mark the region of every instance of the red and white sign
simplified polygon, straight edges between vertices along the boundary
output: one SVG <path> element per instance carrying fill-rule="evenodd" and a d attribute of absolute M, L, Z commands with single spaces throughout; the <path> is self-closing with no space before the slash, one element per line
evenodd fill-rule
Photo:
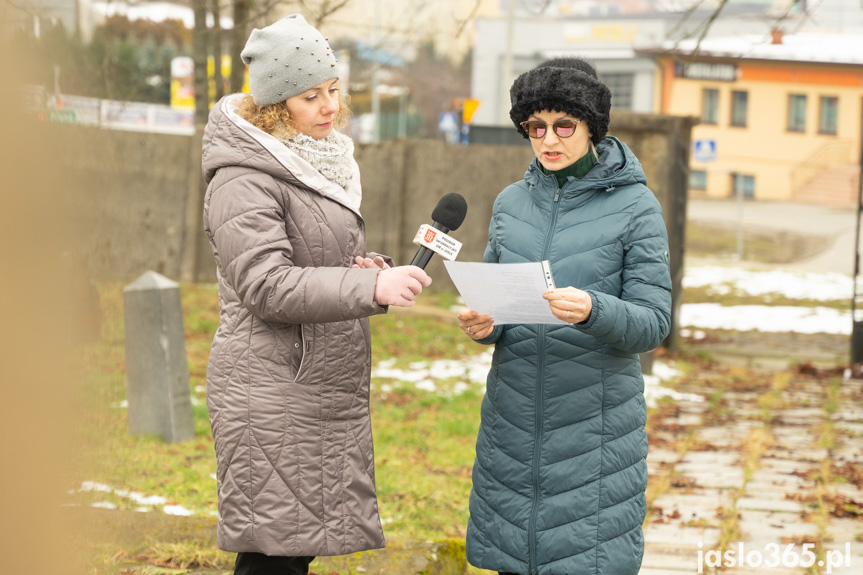
<path fill-rule="evenodd" d="M 462 246 L 461 243 L 444 233 L 424 223 L 420 227 L 413 241 L 414 244 L 426 247 L 439 254 L 449 260 L 455 260 Z"/>

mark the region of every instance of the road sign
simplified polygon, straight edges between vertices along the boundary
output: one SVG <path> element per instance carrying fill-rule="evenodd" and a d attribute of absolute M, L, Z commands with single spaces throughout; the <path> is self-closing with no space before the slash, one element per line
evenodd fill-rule
<path fill-rule="evenodd" d="M 480 99 L 465 99 L 463 105 L 463 122 L 466 124 L 470 124 L 473 116 L 480 104 Z"/>
<path fill-rule="evenodd" d="M 446 133 L 456 133 L 459 128 L 457 117 L 455 113 L 449 112 L 440 114 L 438 126 L 439 131 Z"/>
<path fill-rule="evenodd" d="M 716 140 L 712 139 L 697 139 L 694 143 L 693 160 L 697 162 L 712 162 L 717 160 L 717 149 Z"/>

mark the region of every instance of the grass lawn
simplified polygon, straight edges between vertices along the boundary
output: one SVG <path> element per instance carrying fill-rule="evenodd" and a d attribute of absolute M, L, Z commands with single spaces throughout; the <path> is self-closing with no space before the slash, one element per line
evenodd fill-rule
<path fill-rule="evenodd" d="M 205 380 L 209 346 L 218 321 L 218 293 L 214 285 L 182 285 L 184 323 L 195 419 L 195 439 L 179 444 L 166 444 L 154 437 L 129 435 L 127 429 L 122 296 L 122 285 L 101 285 L 102 340 L 83 349 L 79 357 L 82 380 L 82 408 L 87 414 L 80 431 L 82 448 L 70 481 L 68 504 L 86 509 L 93 506 L 127 510 L 151 511 L 147 515 L 164 517 L 164 506 L 211 521 L 216 510 L 216 462 L 205 402 Z M 376 473 L 380 511 L 387 536 L 438 539 L 448 537 L 464 538 L 467 520 L 471 470 L 483 388 L 480 383 L 465 385 L 459 376 L 436 382 L 435 393 L 377 377 L 373 383 L 371 406 L 376 455 Z M 406 369 L 420 361 L 465 358 L 488 351 L 485 347 L 469 342 L 458 328 L 454 315 L 446 311 L 455 299 L 449 294 L 429 294 L 422 297 L 424 305 L 434 307 L 431 314 L 400 310 L 371 318 L 374 365 L 386 359 L 393 369 Z M 121 573 L 124 560 L 148 561 L 160 565 L 232 568 L 234 555 L 217 551 L 211 541 L 170 542 L 120 537 L 116 542 L 90 541 L 82 551 L 91 573 Z"/>

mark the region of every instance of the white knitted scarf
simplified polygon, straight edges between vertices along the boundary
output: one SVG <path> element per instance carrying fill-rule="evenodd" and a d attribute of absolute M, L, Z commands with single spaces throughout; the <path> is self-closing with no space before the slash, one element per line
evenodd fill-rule
<path fill-rule="evenodd" d="M 288 139 L 278 139 L 299 156 L 308 162 L 326 178 L 346 189 L 353 175 L 352 163 L 353 151 L 353 143 L 351 139 L 337 131 L 333 130 L 327 137 L 316 139 L 300 133 Z"/>

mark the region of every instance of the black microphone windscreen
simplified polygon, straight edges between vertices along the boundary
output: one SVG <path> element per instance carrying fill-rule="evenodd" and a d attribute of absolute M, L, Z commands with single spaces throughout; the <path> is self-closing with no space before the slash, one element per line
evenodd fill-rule
<path fill-rule="evenodd" d="M 444 225 L 450 230 L 457 230 L 463 222 L 466 216 L 467 210 L 467 203 L 463 196 L 457 193 L 449 193 L 442 197 L 432 212 L 432 220 Z"/>

